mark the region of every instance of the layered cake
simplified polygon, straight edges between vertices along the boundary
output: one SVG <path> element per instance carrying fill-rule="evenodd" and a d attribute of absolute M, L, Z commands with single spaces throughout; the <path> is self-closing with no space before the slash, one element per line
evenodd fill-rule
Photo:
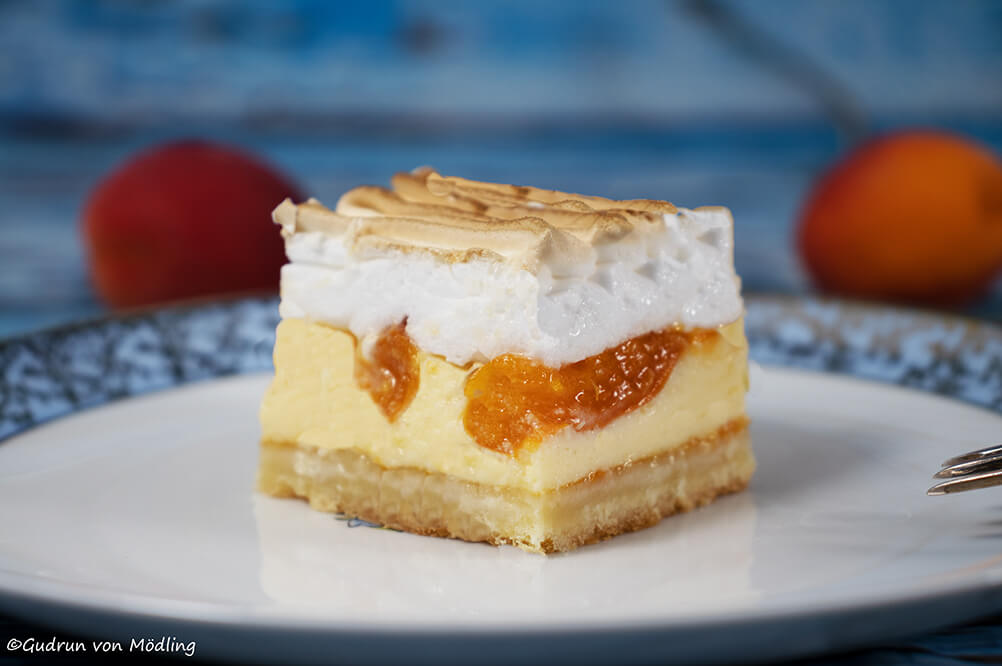
<path fill-rule="evenodd" d="M 258 487 L 272 496 L 305 498 L 315 509 L 341 512 L 410 532 L 517 546 L 533 552 L 561 551 L 654 524 L 667 515 L 692 508 L 745 487 L 754 469 L 746 419 L 747 355 L 739 281 L 733 269 L 733 223 L 727 208 L 711 207 L 688 210 L 655 199 L 619 201 L 534 188 L 482 183 L 421 170 L 394 176 L 392 188 L 360 187 L 345 193 L 332 211 L 313 199 L 297 205 L 286 199 L 273 213 L 285 239 L 289 263 L 283 268 L 274 378 L 261 406 L 262 435 Z"/>

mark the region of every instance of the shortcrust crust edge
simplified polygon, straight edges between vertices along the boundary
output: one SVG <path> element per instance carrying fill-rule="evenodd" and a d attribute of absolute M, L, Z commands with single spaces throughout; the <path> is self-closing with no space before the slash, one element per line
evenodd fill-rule
<path fill-rule="evenodd" d="M 413 468 L 386 468 L 354 449 L 321 449 L 292 442 L 262 441 L 258 477 L 258 490 L 275 497 L 297 497 L 307 500 L 314 510 L 341 512 L 396 529 L 417 534 L 514 545 L 531 552 L 550 553 L 565 551 L 657 524 L 662 518 L 710 503 L 719 496 L 745 489 L 755 469 L 746 418 L 735 419 L 707 435 L 697 437 L 660 454 L 611 469 L 597 471 L 578 481 L 544 493 L 478 483 Z"/>

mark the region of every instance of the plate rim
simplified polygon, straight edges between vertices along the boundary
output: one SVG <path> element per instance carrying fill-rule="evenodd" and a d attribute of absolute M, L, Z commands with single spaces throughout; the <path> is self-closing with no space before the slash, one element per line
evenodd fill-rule
<path fill-rule="evenodd" d="M 804 610 L 781 605 L 755 609 L 746 607 L 642 622 L 628 625 L 596 619 L 564 625 L 528 626 L 507 626 L 488 631 L 478 627 L 428 624 L 419 627 L 327 624 L 320 618 L 255 614 L 238 617 L 223 604 L 157 599 L 151 609 L 151 597 L 97 589 L 107 602 L 100 605 L 76 595 L 70 599 L 59 593 L 68 583 L 41 579 L 27 591 L 10 588 L 12 578 L 26 579 L 22 575 L 0 569 L 0 607 L 10 612 L 32 606 L 53 611 L 106 614 L 135 621 L 162 621 L 227 628 L 231 630 L 292 632 L 320 636 L 350 636 L 357 638 L 439 639 L 488 637 L 516 641 L 523 638 L 562 635 L 569 639 L 585 636 L 656 636 L 687 629 L 715 630 L 777 622 L 805 621 L 824 622 L 833 618 L 899 609 L 909 610 L 938 603 L 965 603 L 971 612 L 962 618 L 952 614 L 950 622 L 972 619 L 1002 605 L 1002 564 L 981 570 L 965 583 L 910 590 L 889 598 L 886 594 L 854 599 L 851 606 L 828 605 L 811 609 L 806 618 L 795 616 Z M 830 298 L 766 294 L 745 296 L 752 308 L 769 307 L 794 311 L 809 307 L 828 308 L 858 316 L 895 317 L 952 326 L 1002 344 L 1002 328 L 992 323 L 946 313 Z M 240 297 L 180 304 L 94 318 L 0 340 L 0 354 L 15 346 L 37 344 L 38 338 L 64 337 L 124 322 L 144 324 L 164 315 L 171 321 L 208 312 L 231 314 L 247 305 L 263 310 L 277 303 L 276 297 Z M 267 370 L 267 366 L 228 366 L 194 378 L 183 376 L 171 384 L 113 396 L 33 422 L 12 432 L 0 432 L 0 446 L 9 439 L 57 419 L 128 398 L 176 388 L 207 379 Z M 820 370 L 847 380 L 875 382 L 883 386 L 924 393 L 998 415 L 1002 408 L 955 395 L 837 370 Z M 819 370 L 791 364 L 782 369 L 815 372 Z M 787 653 L 791 656 L 816 652 L 812 649 Z M 4 380 L 4 366 L 0 363 L 0 381 Z M 930 628 L 943 625 L 932 621 Z"/>

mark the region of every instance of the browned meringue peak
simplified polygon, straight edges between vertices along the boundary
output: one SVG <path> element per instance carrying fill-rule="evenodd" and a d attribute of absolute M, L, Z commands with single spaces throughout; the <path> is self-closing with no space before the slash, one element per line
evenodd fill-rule
<path fill-rule="evenodd" d="M 678 212 L 669 202 L 646 200 L 615 201 L 610 199 L 572 194 L 530 187 L 495 184 L 456 178 L 445 178 L 428 168 L 409 173 L 398 173 L 393 178 L 393 190 L 369 186 L 348 191 L 338 202 L 337 211 L 342 214 L 359 216 L 390 215 L 427 219 L 458 218 L 498 223 L 528 217 L 538 218 L 555 229 L 570 233 L 588 244 L 617 239 L 635 229 L 660 228 L 663 214 Z"/>
<path fill-rule="evenodd" d="M 398 192 L 377 186 L 362 186 L 345 193 L 338 202 L 336 209 L 339 214 L 358 217 L 393 216 L 453 223 L 459 225 L 480 223 L 488 228 L 500 228 L 514 220 L 529 219 L 539 220 L 552 228 L 569 233 L 581 240 L 590 243 L 601 238 L 614 239 L 624 235 L 636 227 L 656 224 L 658 220 L 653 214 L 643 212 L 606 210 L 584 212 L 547 206 L 541 207 L 518 205 L 506 206 L 477 202 L 476 210 L 471 210 L 472 206 L 453 207 L 440 202 L 435 203 L 408 200 Z"/>
<path fill-rule="evenodd" d="M 504 205 L 526 205 L 534 208 L 541 204 L 558 208 L 583 212 L 607 210 L 614 210 L 626 213 L 677 213 L 676 207 L 669 202 L 644 199 L 619 201 L 601 197 L 567 193 L 528 186 L 520 186 L 482 182 L 456 177 L 444 177 L 430 169 L 423 169 L 410 174 L 417 182 L 424 181 L 424 186 L 433 196 L 465 198 Z M 402 180 L 399 173 L 393 182 L 395 188 Z"/>
<path fill-rule="evenodd" d="M 340 238 L 350 253 L 359 257 L 391 251 L 407 252 L 427 252 L 449 262 L 462 262 L 477 258 L 492 258 L 517 264 L 535 272 L 540 261 L 547 260 L 557 266 L 571 265 L 589 260 L 590 247 L 570 234 L 554 228 L 537 218 L 506 220 L 501 224 L 486 218 L 456 216 L 428 218 L 375 215 L 342 215 L 327 208 L 313 198 L 298 206 L 286 198 L 273 212 L 274 221 L 280 225 L 288 244 L 300 232 L 319 232 Z"/>
<path fill-rule="evenodd" d="M 443 177 L 432 169 L 425 167 L 411 172 L 396 173 L 392 179 L 393 189 L 407 200 L 449 206 L 473 212 L 483 212 L 489 208 L 513 208 L 537 211 L 570 211 L 586 213 L 600 211 L 613 211 L 628 216 L 642 216 L 646 214 L 674 214 L 678 209 L 670 202 L 646 199 L 616 200 L 601 197 L 575 194 L 526 186 L 518 186 L 475 181 L 458 177 Z"/>
<path fill-rule="evenodd" d="M 678 212 L 669 202 L 646 200 L 617 201 L 600 197 L 577 195 L 531 187 L 496 184 L 442 176 L 430 169 L 420 169 L 410 173 L 397 173 L 393 178 L 393 190 L 374 186 L 357 187 L 342 195 L 334 212 L 312 199 L 298 206 L 283 203 L 273 214 L 288 238 L 297 231 L 320 231 L 342 237 L 347 248 L 356 255 L 389 250 L 430 252 L 453 262 L 495 255 L 534 271 L 541 260 L 572 271 L 575 264 L 592 262 L 594 247 L 619 240 L 633 232 L 652 232 L 663 228 L 663 214 Z"/>

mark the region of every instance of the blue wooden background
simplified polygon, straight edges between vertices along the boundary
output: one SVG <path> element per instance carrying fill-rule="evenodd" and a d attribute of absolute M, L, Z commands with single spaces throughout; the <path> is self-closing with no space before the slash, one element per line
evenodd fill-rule
<path fill-rule="evenodd" d="M 808 287 L 791 247 L 790 232 L 806 187 L 847 145 L 845 114 L 832 113 L 832 99 L 872 130 L 912 126 L 944 127 L 972 135 L 1002 153 L 1002 2 L 905 0 L 672 2 L 638 1 L 368 2 L 203 0 L 183 2 L 7 1 L 0 4 L 0 336 L 101 312 L 89 286 L 76 228 L 82 201 L 101 174 L 144 145 L 177 136 L 205 136 L 240 144 L 272 160 L 322 200 L 333 201 L 343 189 L 362 182 L 385 182 L 394 171 L 428 163 L 450 173 L 623 197 L 659 197 L 684 205 L 723 204 L 732 207 L 737 221 L 737 265 L 749 290 L 799 291 Z M 998 318 L 1002 300 L 997 291 L 974 311 Z M 790 63 L 809 63 L 818 82 L 790 72 Z"/>
<path fill-rule="evenodd" d="M 201 136 L 238 144 L 270 159 L 321 200 L 332 202 L 346 188 L 364 182 L 385 183 L 394 171 L 430 163 L 446 173 L 622 197 L 663 197 L 682 205 L 725 204 L 736 213 L 737 266 L 749 290 L 798 292 L 809 288 L 791 246 L 791 230 L 807 187 L 859 132 L 918 126 L 952 129 L 976 138 L 1002 154 L 1002 0 L 763 0 L 426 2 L 391 0 L 354 3 L 320 0 L 56 1 L 7 0 L 0 3 L 0 337 L 103 312 L 88 283 L 77 228 L 81 203 L 102 174 L 141 147 L 169 138 Z M 972 657 L 1000 660 L 1002 633 L 990 622 L 851 657 L 853 663 L 950 663 Z M 1002 319 L 1002 286 L 972 310 L 975 314 Z"/>

